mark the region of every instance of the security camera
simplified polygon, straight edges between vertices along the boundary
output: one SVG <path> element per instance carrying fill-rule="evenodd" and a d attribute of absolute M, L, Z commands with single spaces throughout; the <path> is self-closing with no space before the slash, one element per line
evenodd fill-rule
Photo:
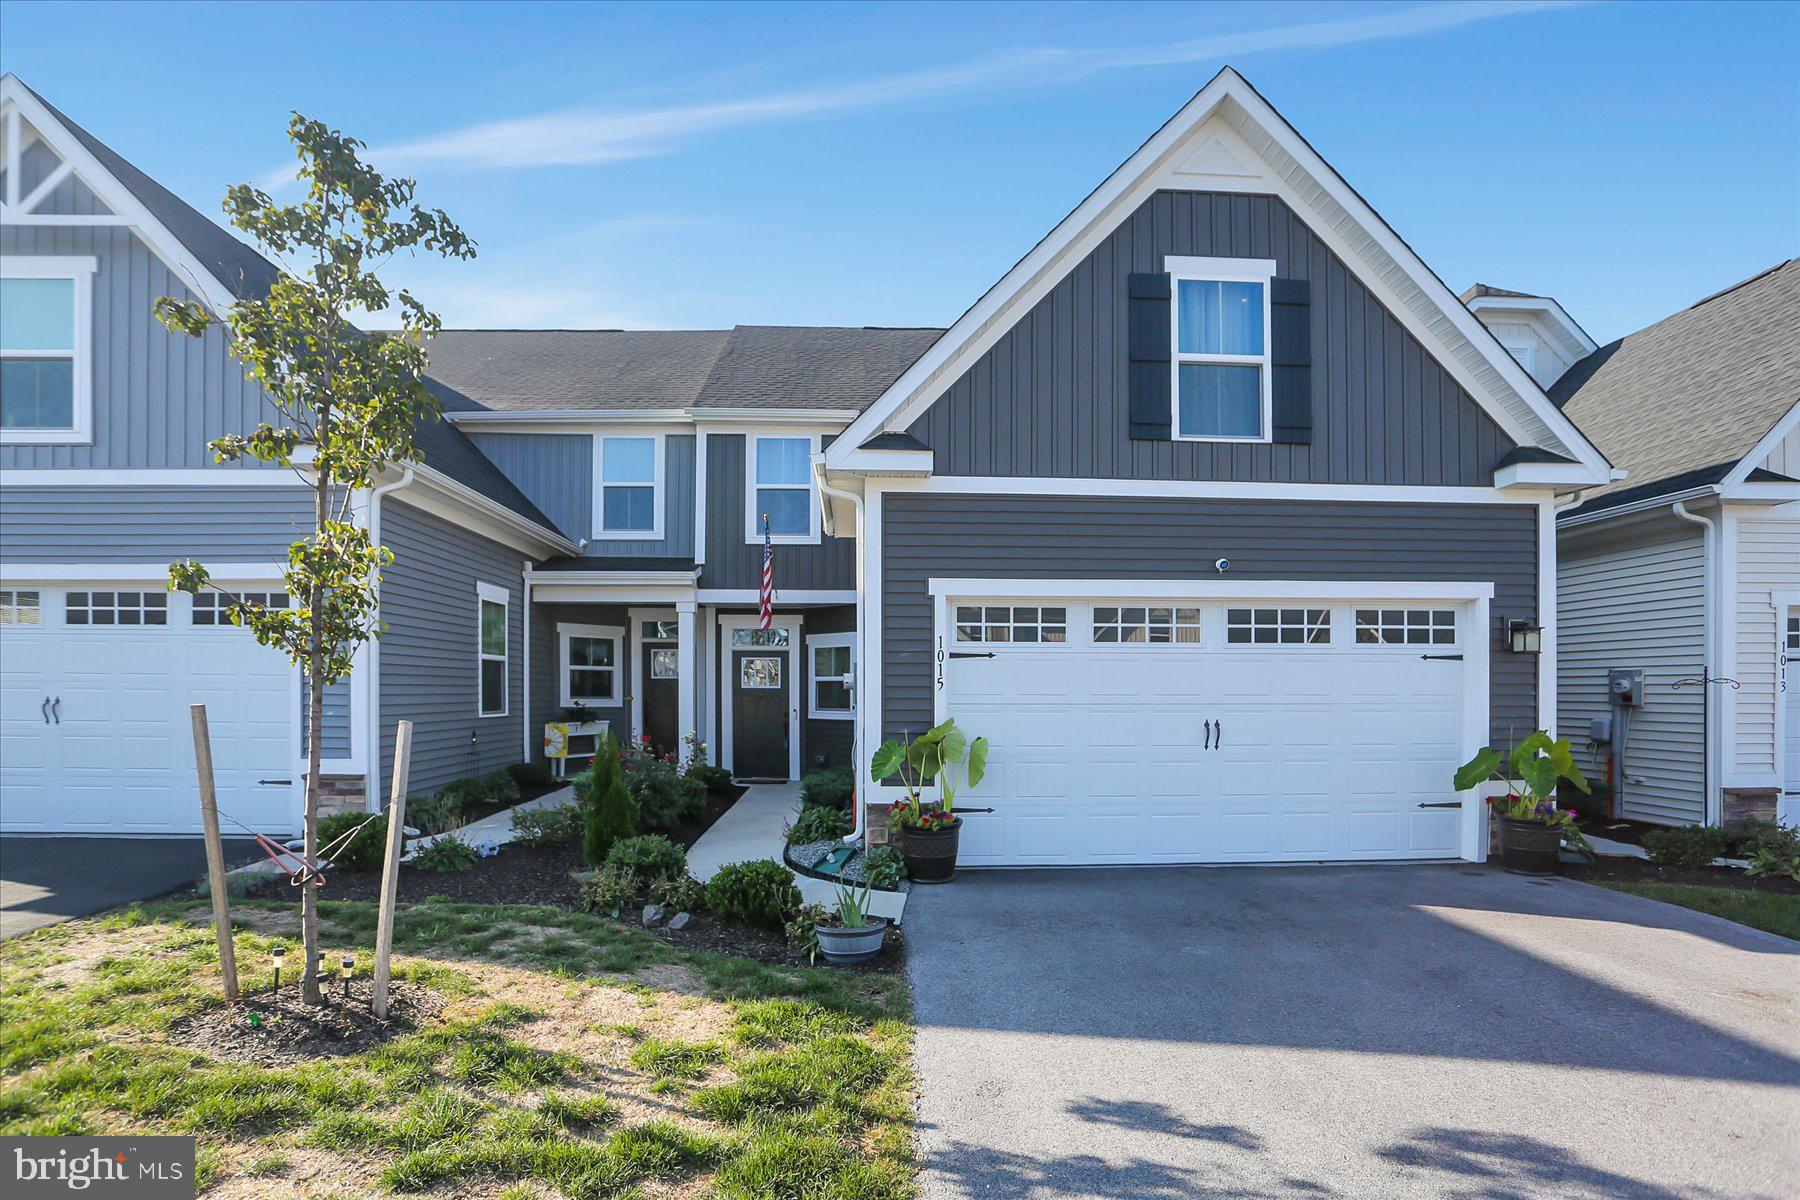
<path fill-rule="evenodd" d="M 1230 563 L 1228 559 L 1222 557 L 1215 560 L 1214 565 L 1216 571 L 1223 573 L 1229 569 Z"/>

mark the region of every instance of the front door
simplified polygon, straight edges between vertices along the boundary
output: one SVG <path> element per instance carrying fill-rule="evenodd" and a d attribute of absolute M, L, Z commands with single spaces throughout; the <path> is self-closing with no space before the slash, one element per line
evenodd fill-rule
<path fill-rule="evenodd" d="M 787 676 L 787 654 L 783 651 L 735 650 L 732 663 L 733 713 L 733 773 L 740 778 L 763 779 L 787 779 L 789 772 L 789 699 L 790 681 Z"/>
<path fill-rule="evenodd" d="M 675 645 L 644 645 L 640 667 L 643 684 L 643 731 L 658 755 L 674 755 L 679 749 L 678 712 L 678 697 L 679 655 Z"/>

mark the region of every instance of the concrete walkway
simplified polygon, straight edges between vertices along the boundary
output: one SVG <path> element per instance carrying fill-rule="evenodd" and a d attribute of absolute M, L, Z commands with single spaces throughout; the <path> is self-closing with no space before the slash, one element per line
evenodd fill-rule
<path fill-rule="evenodd" d="M 1689 910 L 1564 879 L 1535 880 L 1469 866 L 975 871 L 918 895 L 908 926 L 908 974 L 914 990 L 924 1200 L 1274 1200 L 1774 1200 L 1795 1195 L 1800 1148 L 1800 943 Z"/>
<path fill-rule="evenodd" d="M 798 783 L 750 785 L 745 794 L 688 850 L 689 870 L 698 880 L 707 881 L 725 864 L 765 859 L 782 864 L 786 829 L 800 811 Z M 805 901 L 835 909 L 838 885 L 797 873 L 796 883 Z M 872 892 L 870 912 L 900 922 L 907 900 L 905 893 Z"/>

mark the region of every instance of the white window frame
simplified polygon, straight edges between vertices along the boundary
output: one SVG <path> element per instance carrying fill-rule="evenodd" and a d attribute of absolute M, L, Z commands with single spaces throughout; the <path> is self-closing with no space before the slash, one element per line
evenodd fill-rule
<path fill-rule="evenodd" d="M 483 719 L 507 717 L 510 711 L 510 593 L 506 587 L 478 581 L 476 585 L 477 600 L 475 629 L 476 667 L 476 716 Z M 502 653 L 498 655 L 487 653 L 483 643 L 482 607 L 484 603 L 498 604 L 502 607 L 504 636 Z M 483 667 L 486 662 L 498 660 L 502 664 L 503 674 L 502 704 L 498 711 L 489 711 L 483 707 L 482 684 Z"/>
<path fill-rule="evenodd" d="M 660 430 L 622 428 L 593 434 L 593 523 L 595 539 L 646 541 L 661 541 L 665 536 L 666 477 L 665 434 Z M 610 439 L 651 441 L 653 446 L 652 454 L 653 524 L 650 530 L 609 530 L 605 524 L 605 442 Z M 616 486 L 644 486 L 641 481 L 620 482 Z"/>
<path fill-rule="evenodd" d="M 807 661 L 807 709 L 809 719 L 838 720 L 854 720 L 856 706 L 856 633 L 847 632 L 813 635 L 806 637 Z M 850 655 L 848 671 L 842 675 L 820 675 L 816 673 L 815 649 L 847 648 Z M 843 683 L 849 691 L 850 703 L 847 709 L 822 709 L 817 706 L 816 686 L 820 681 Z"/>
<path fill-rule="evenodd" d="M 98 268 L 97 258 L 90 256 L 0 256 L 0 278 L 71 279 L 74 302 L 72 349 L 72 424 L 69 428 L 21 429 L 0 430 L 0 444 L 88 444 L 92 442 L 93 404 L 92 306 L 93 278 Z M 17 350 L 0 352 L 0 358 L 40 358 L 50 356 L 45 352 Z"/>
<path fill-rule="evenodd" d="M 564 708 L 580 705 L 597 710 L 623 707 L 626 703 L 623 693 L 623 646 L 626 630 L 621 627 L 558 622 L 557 626 L 559 649 L 559 677 L 558 688 L 559 702 Z M 601 703 L 586 699 L 575 700 L 570 687 L 571 662 L 570 643 L 573 636 L 613 642 L 613 697 L 609 702 Z M 641 701 L 634 696 L 633 707 L 641 705 Z M 606 668 L 584 668 L 585 670 L 600 671 Z M 641 719 L 641 706 L 637 713 Z M 641 721 L 634 728 L 641 727 Z"/>
<path fill-rule="evenodd" d="M 762 440 L 781 440 L 804 441 L 809 444 L 809 460 L 820 453 L 820 435 L 816 432 L 772 429 L 745 432 L 744 489 L 745 543 L 760 545 L 764 541 L 757 509 L 756 496 L 759 486 L 756 480 L 757 445 Z M 815 477 L 809 472 L 806 484 L 778 484 L 761 486 L 799 491 L 803 485 L 807 494 L 808 531 L 805 535 L 771 534 L 770 541 L 776 545 L 816 545 L 821 543 L 821 516 Z"/>
<path fill-rule="evenodd" d="M 1273 260 L 1182 256 L 1165 256 L 1165 269 L 1170 276 L 1171 433 L 1174 440 L 1182 441 L 1263 444 L 1273 441 L 1272 366 L 1272 283 L 1278 264 Z M 1181 282 L 1186 281 L 1260 284 L 1263 300 L 1263 349 L 1261 355 L 1245 355 L 1181 352 L 1180 343 Z M 1261 399 L 1261 431 L 1256 437 L 1183 434 L 1181 424 L 1180 401 L 1180 373 L 1182 365 L 1251 365 L 1259 367 Z"/>

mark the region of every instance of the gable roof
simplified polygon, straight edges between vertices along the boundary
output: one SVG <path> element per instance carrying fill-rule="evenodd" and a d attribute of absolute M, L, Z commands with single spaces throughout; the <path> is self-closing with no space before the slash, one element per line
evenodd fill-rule
<path fill-rule="evenodd" d="M 1475 299 L 1489 297 L 1525 299 L 1549 299 L 1542 295 L 1500 288 L 1483 283 L 1477 282 L 1458 296 L 1459 300 L 1466 304 Z"/>
<path fill-rule="evenodd" d="M 1606 447 L 1616 464 L 1629 471 L 1629 481 L 1598 488 L 1582 509 L 1598 498 L 1629 491 L 1640 497 L 1656 494 L 1659 483 L 1674 491 L 1676 483 L 1720 464 L 1735 466 L 1800 400 L 1800 259 L 1790 259 L 1642 330 L 1601 347 L 1574 364 L 1549 390 L 1558 405 Z"/>
<path fill-rule="evenodd" d="M 1358 274 L 1358 278 L 1442 364 L 1518 445 L 1537 445 L 1577 460 L 1576 479 L 1596 482 L 1610 477 L 1610 465 L 1485 327 L 1381 217 L 1239 73 L 1226 66 L 998 281 L 826 451 L 828 465 L 855 470 L 859 449 L 875 434 L 907 428 L 944 394 L 962 373 L 1152 192 L 1162 187 L 1275 194 L 1284 200 Z"/>
<path fill-rule="evenodd" d="M 508 413 L 649 410 L 803 409 L 860 413 L 941 334 L 937 329 L 759 326 L 737 326 L 730 330 L 619 331 L 613 330 L 443 330 L 427 346 L 433 376 L 453 387 L 469 402 L 458 411 L 485 410 Z"/>

